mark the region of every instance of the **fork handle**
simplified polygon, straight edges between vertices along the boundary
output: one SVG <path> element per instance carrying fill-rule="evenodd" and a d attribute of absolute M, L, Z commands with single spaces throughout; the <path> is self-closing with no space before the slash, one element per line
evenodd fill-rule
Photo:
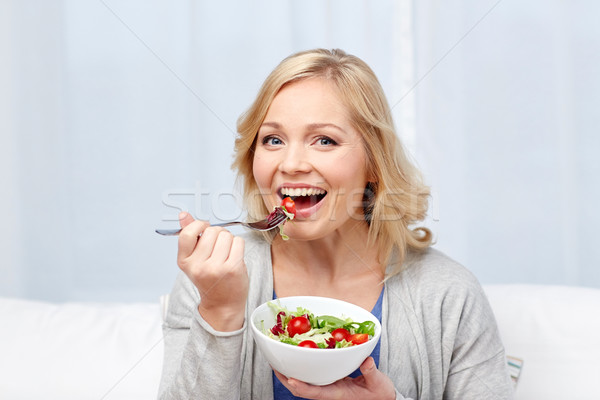
<path fill-rule="evenodd" d="M 161 235 L 166 236 L 178 236 L 182 229 L 156 229 L 155 232 Z M 240 222 L 233 221 L 235 222 L 227 222 L 223 223 L 211 224 L 211 226 L 222 227 L 226 227 L 228 226 L 240 224 Z"/>
<path fill-rule="evenodd" d="M 168 236 L 178 236 L 182 229 L 156 229 L 155 232 L 161 235 Z"/>

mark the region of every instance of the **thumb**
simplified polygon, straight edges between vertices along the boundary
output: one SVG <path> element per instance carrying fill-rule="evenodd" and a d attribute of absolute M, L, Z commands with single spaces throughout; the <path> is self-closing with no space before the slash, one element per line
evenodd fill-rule
<path fill-rule="evenodd" d="M 385 376 L 377 369 L 373 357 L 369 357 L 360 365 L 360 370 L 365 379 L 366 386 L 378 385 L 382 382 L 379 381 Z"/>
<path fill-rule="evenodd" d="M 389 377 L 377 369 L 373 357 L 369 357 L 360 365 L 360 370 L 364 378 L 364 382 L 367 389 L 375 393 L 376 392 L 379 399 L 396 399 L 396 392 L 393 384 Z"/>
<path fill-rule="evenodd" d="M 190 213 L 183 211 L 179 213 L 179 221 L 181 228 L 184 228 L 185 227 L 194 221 L 194 219 Z"/>

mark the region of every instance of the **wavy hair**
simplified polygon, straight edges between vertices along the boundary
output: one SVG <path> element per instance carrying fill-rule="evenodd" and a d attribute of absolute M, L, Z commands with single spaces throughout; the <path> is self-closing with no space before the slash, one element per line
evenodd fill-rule
<path fill-rule="evenodd" d="M 408 250 L 423 250 L 432 244 L 432 233 L 425 227 L 414 227 L 426 217 L 430 190 L 423 182 L 420 171 L 412 164 L 396 134 L 389 105 L 379 81 L 369 66 L 359 58 L 339 50 L 314 49 L 297 53 L 284 59 L 268 76 L 248 110 L 239 117 L 237 124 L 238 137 L 235 142 L 235 157 L 232 167 L 237 172 L 243 186 L 244 200 L 250 218 L 260 218 L 269 212 L 263 202 L 253 175 L 253 162 L 257 133 L 274 98 L 285 85 L 304 79 L 313 78 L 328 79 L 337 89 L 340 97 L 349 111 L 353 126 L 361 135 L 367 158 L 367 176 L 376 177 L 365 187 L 364 206 L 364 218 L 369 225 L 368 242 L 378 246 L 380 261 L 385 266 L 394 261 L 387 273 L 388 277 L 401 272 L 404 259 Z"/>

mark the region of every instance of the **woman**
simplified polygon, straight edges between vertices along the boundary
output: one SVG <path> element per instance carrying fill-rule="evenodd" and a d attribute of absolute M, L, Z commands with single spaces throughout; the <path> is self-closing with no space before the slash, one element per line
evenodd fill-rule
<path fill-rule="evenodd" d="M 199 221 L 184 213 L 179 217 L 183 230 L 179 237 L 178 264 L 182 271 L 172 292 L 165 326 L 165 359 L 160 399 L 280 399 L 298 397 L 316 399 L 506 399 L 512 392 L 503 349 L 491 309 L 477 281 L 468 271 L 431 247 L 431 233 L 425 228 L 412 228 L 426 216 L 428 192 L 417 171 L 408 160 L 394 132 L 389 106 L 374 74 L 362 60 L 341 51 L 313 50 L 289 56 L 268 76 L 252 106 L 239 120 L 234 165 L 243 181 L 245 200 L 251 220 L 264 218 L 286 195 L 295 198 L 297 218 L 283 226 L 289 241 L 285 241 L 274 231 L 266 235 L 249 233 L 241 237 Z M 322 387 L 312 386 L 272 371 L 253 343 L 247 321 L 252 310 L 273 296 L 312 295 L 339 298 L 370 310 L 381 319 L 383 330 L 376 351 L 361 365 L 359 375 Z"/>

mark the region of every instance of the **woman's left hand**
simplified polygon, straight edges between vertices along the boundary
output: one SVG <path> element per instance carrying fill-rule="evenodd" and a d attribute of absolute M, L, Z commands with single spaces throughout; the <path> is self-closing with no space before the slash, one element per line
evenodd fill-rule
<path fill-rule="evenodd" d="M 288 378 L 276 371 L 274 371 L 277 377 L 290 391 L 293 395 L 309 399 L 328 400 L 344 399 L 379 400 L 395 399 L 395 389 L 391 380 L 377 369 L 374 361 L 372 357 L 368 357 L 360 366 L 361 376 L 354 378 L 344 378 L 329 385 L 321 386 L 311 385 L 292 378 Z"/>

